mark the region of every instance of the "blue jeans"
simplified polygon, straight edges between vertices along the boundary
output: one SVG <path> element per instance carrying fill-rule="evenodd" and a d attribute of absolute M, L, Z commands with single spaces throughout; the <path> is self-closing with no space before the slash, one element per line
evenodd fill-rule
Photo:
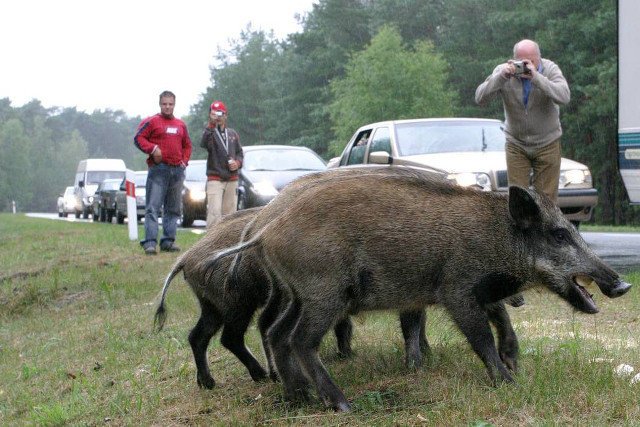
<path fill-rule="evenodd" d="M 171 166 L 163 163 L 149 167 L 146 185 L 145 233 L 145 239 L 140 242 L 143 247 L 156 245 L 158 236 L 158 217 L 162 211 L 163 236 L 160 242 L 161 247 L 174 242 L 176 237 L 177 221 L 180 216 L 182 190 L 185 173 L 185 168 L 181 166 Z"/>

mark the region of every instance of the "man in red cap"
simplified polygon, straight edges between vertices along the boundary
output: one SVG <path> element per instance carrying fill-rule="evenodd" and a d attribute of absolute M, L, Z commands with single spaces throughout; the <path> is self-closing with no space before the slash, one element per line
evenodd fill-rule
<path fill-rule="evenodd" d="M 227 115 L 227 109 L 223 101 L 214 101 L 210 107 L 208 124 L 203 133 L 200 145 L 208 151 L 207 163 L 207 184 L 206 188 L 207 198 L 207 228 L 212 227 L 220 221 L 223 216 L 235 212 L 237 207 L 238 170 L 242 166 L 243 154 L 239 136 L 235 130 L 226 127 Z"/>

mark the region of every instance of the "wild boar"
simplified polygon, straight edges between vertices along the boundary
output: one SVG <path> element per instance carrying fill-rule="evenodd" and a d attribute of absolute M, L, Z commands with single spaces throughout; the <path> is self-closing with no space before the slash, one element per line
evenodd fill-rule
<path fill-rule="evenodd" d="M 604 295 L 612 298 L 625 294 L 630 286 L 596 256 L 552 201 L 543 195 L 518 187 L 511 187 L 508 194 L 487 193 L 455 186 L 426 174 L 398 168 L 392 173 L 380 174 L 364 173 L 316 183 L 301 194 L 274 218 L 266 208 L 256 216 L 254 224 L 265 224 L 246 242 L 219 252 L 208 263 L 211 268 L 225 257 L 252 249 L 258 254 L 268 272 L 289 296 L 290 303 L 267 333 L 276 365 L 284 386 L 286 399 L 308 398 L 306 387 L 313 384 L 325 404 L 339 411 L 350 410 L 349 403 L 321 363 L 317 351 L 323 336 L 338 319 L 365 310 L 387 310 L 416 311 L 432 304 L 442 304 L 484 364 L 492 381 L 514 381 L 509 371 L 517 367 L 518 343 L 502 300 L 532 287 L 544 286 L 584 313 L 598 312 L 594 299 L 580 283 L 594 281 Z M 495 343 L 490 322 L 498 328 L 498 349 Z"/>
<path fill-rule="evenodd" d="M 244 336 L 254 313 L 267 302 L 270 288 L 269 280 L 251 257 L 245 257 L 242 261 L 242 272 L 234 280 L 231 293 L 223 290 L 230 261 L 221 263 L 218 269 L 208 273 L 203 262 L 213 252 L 238 241 L 244 227 L 259 213 L 260 207 L 241 211 L 226 217 L 178 259 L 165 280 L 161 299 L 155 315 L 156 327 L 161 330 L 166 319 L 165 300 L 170 283 L 181 270 L 187 282 L 196 296 L 201 306 L 201 315 L 196 325 L 188 335 L 197 370 L 197 382 L 199 386 L 209 389 L 215 387 L 215 381 L 209 370 L 206 353 L 210 340 L 222 326 L 221 344 L 230 351 L 244 364 L 253 380 L 257 381 L 267 378 L 267 373 L 245 345 Z M 350 341 L 352 325 L 348 318 L 338 323 L 336 327 L 336 335 L 340 354 L 348 357 L 351 353 Z M 266 331 L 276 317 L 273 313 L 260 318 L 258 326 L 263 338 L 263 347 L 267 356 L 271 376 L 275 379 L 275 371 L 272 366 L 268 347 L 264 342 Z"/>

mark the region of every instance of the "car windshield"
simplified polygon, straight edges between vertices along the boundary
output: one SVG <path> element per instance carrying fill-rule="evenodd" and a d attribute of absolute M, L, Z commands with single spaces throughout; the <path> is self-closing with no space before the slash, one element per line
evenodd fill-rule
<path fill-rule="evenodd" d="M 185 172 L 185 181 L 207 181 L 206 168 L 206 162 L 195 162 L 191 161 L 187 166 Z"/>
<path fill-rule="evenodd" d="M 425 122 L 401 123 L 396 125 L 396 129 L 399 154 L 403 156 L 438 153 L 463 152 L 504 151 L 505 137 L 500 122 L 466 122 Z"/>
<path fill-rule="evenodd" d="M 298 170 L 308 170 L 319 171 L 327 169 L 325 163 L 315 154 L 306 150 L 290 149 L 282 148 L 284 149 L 266 149 L 246 151 L 244 156 L 243 169 L 250 171 L 275 171 Z"/>
<path fill-rule="evenodd" d="M 134 182 L 136 187 L 144 187 L 146 184 L 147 177 L 147 173 L 145 172 L 146 173 L 135 174 L 134 178 Z"/>
<path fill-rule="evenodd" d="M 90 184 L 99 184 L 103 181 L 107 179 L 118 179 L 122 180 L 125 176 L 125 172 L 121 171 L 93 171 L 87 173 L 87 182 L 85 182 L 85 185 Z"/>
<path fill-rule="evenodd" d="M 102 183 L 101 188 L 103 190 L 119 190 L 121 181 L 119 181 L 109 180 Z"/>

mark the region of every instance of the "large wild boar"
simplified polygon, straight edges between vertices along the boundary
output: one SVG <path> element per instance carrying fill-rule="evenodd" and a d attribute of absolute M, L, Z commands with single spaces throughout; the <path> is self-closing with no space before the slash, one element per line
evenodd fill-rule
<path fill-rule="evenodd" d="M 244 243 L 220 252 L 209 261 L 213 267 L 224 257 L 251 249 L 258 253 L 269 273 L 289 296 L 291 302 L 267 333 L 287 399 L 308 398 L 307 389 L 313 383 L 324 403 L 342 412 L 351 407 L 343 393 L 334 383 L 320 361 L 317 351 L 322 338 L 337 320 L 364 310 L 420 310 L 431 304 L 442 304 L 485 365 L 492 381 L 514 381 L 509 371 L 517 366 L 518 343 L 502 300 L 533 286 L 544 286 L 561 297 L 575 308 L 586 313 L 598 312 L 596 304 L 583 284 L 594 281 L 605 296 L 614 297 L 624 294 L 631 286 L 624 282 L 593 253 L 576 230 L 548 198 L 518 187 L 510 187 L 508 196 L 458 187 L 418 172 L 397 169 L 394 173 L 345 176 L 338 180 L 326 180 L 308 188 L 275 217 L 268 212 L 269 205 L 257 216 L 254 224 L 260 224 L 263 214 L 268 220 Z M 495 344 L 490 322 L 497 327 L 498 349 Z"/>

